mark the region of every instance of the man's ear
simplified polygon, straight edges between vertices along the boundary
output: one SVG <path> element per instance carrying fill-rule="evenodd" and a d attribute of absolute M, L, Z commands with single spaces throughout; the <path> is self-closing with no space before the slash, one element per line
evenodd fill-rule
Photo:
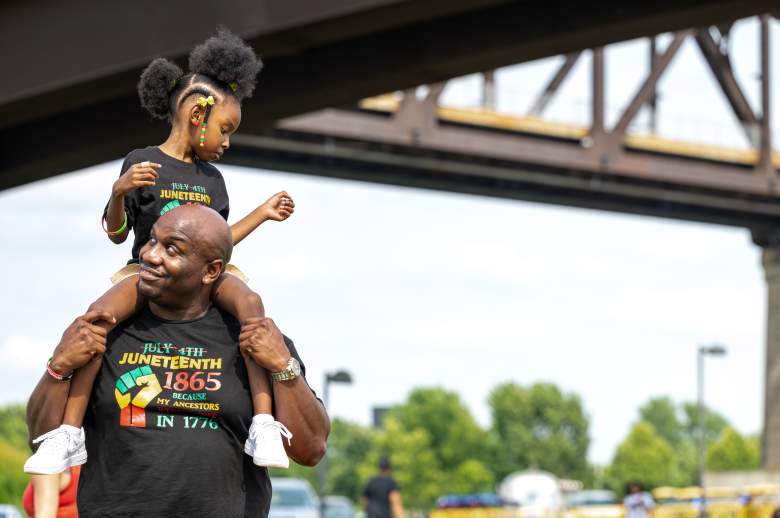
<path fill-rule="evenodd" d="M 208 285 L 212 284 L 217 281 L 223 272 L 225 263 L 222 259 L 215 259 L 206 264 L 202 280 L 203 284 Z"/>

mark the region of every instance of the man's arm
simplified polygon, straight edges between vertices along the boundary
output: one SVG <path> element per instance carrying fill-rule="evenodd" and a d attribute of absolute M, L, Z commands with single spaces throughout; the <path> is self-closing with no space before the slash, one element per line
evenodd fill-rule
<path fill-rule="evenodd" d="M 76 319 L 65 331 L 53 354 L 50 366 L 55 372 L 66 375 L 85 365 L 96 355 L 101 355 L 105 352 L 106 330 L 91 323 L 100 320 L 113 321 L 113 316 L 103 310 L 92 310 Z M 44 373 L 30 397 L 27 407 L 28 438 L 32 448 L 32 439 L 56 428 L 61 424 L 70 386 L 69 381 L 55 379 L 47 373 Z"/>
<path fill-rule="evenodd" d="M 330 421 L 321 402 L 316 398 L 304 379 L 300 377 L 293 380 L 273 382 L 275 419 L 283 423 L 293 434 L 292 445 L 284 444 L 288 454 L 295 462 L 305 466 L 315 466 L 325 453 L 327 440 L 330 430 Z M 270 318 L 252 318 L 241 328 L 240 345 L 243 354 L 263 367 L 270 372 L 278 372 L 286 368 L 291 355 L 278 328 Z"/>
<path fill-rule="evenodd" d="M 306 382 L 301 376 L 294 380 L 273 382 L 273 388 L 275 407 L 275 419 L 283 423 L 294 435 L 291 445 L 285 444 L 288 455 L 299 464 L 306 466 L 315 466 L 325 454 L 327 437 L 330 431 L 330 421 L 321 402 L 314 395 Z"/>
<path fill-rule="evenodd" d="M 393 511 L 394 518 L 403 518 L 404 513 L 400 491 L 396 489 L 390 492 L 389 497 L 392 513 Z"/>

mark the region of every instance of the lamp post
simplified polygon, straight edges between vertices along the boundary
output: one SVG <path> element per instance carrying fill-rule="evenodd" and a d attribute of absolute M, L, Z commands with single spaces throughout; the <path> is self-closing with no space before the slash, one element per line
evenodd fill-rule
<path fill-rule="evenodd" d="M 327 413 L 329 398 L 329 389 L 330 383 L 339 383 L 350 384 L 353 382 L 351 374 L 348 371 L 342 370 L 330 373 L 325 373 L 323 389 L 323 404 Z M 325 499 L 325 490 L 327 475 L 328 464 L 327 453 L 320 461 L 318 474 L 319 476 L 320 510 L 320 518 L 324 518 L 326 506 Z"/>
<path fill-rule="evenodd" d="M 704 483 L 704 476 L 706 463 L 705 436 L 705 416 L 706 410 L 704 402 L 704 361 L 706 356 L 723 356 L 727 353 L 724 346 L 717 344 L 702 346 L 698 347 L 697 364 L 697 371 L 698 389 L 697 393 L 698 419 L 698 452 L 699 456 L 698 469 L 698 480 L 701 491 L 701 505 L 699 514 L 700 518 L 706 518 L 706 491 Z"/>

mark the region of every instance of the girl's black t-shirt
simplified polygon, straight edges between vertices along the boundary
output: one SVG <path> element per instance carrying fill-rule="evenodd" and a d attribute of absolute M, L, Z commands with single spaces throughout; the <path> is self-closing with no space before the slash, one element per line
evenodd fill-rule
<path fill-rule="evenodd" d="M 167 155 L 154 145 L 146 148 L 132 151 L 126 157 L 121 168 L 120 176 L 135 164 L 147 161 L 162 164 L 157 170 L 159 177 L 154 186 L 144 186 L 126 195 L 124 201 L 128 228 L 133 230 L 134 234 L 131 263 L 138 262 L 140 250 L 149 238 L 151 229 L 158 218 L 170 210 L 182 204 L 193 203 L 208 206 L 217 211 L 226 221 L 229 214 L 229 200 L 224 180 L 218 169 L 208 162 L 195 158 L 193 163 L 184 162 Z"/>
<path fill-rule="evenodd" d="M 243 450 L 253 412 L 246 367 L 238 348 L 239 323 L 230 315 L 213 305 L 203 317 L 193 321 L 175 322 L 161 320 L 147 308 L 113 330 L 109 335 L 101 369 L 95 381 L 84 422 L 88 459 L 82 470 L 78 491 L 79 515 L 83 518 L 108 517 L 214 517 L 235 518 L 268 516 L 272 487 L 266 469 L 255 466 Z M 285 337 L 285 341 L 292 355 L 301 361 L 292 342 Z"/>

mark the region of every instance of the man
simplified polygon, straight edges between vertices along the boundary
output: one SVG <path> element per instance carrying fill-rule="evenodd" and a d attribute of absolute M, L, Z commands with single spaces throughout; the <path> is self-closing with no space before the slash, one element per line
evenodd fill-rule
<path fill-rule="evenodd" d="M 379 460 L 380 474 L 370 479 L 363 493 L 362 502 L 363 508 L 365 509 L 367 518 L 403 518 L 403 509 L 399 487 L 395 480 L 391 477 L 391 466 L 388 458 L 384 457 Z"/>
<path fill-rule="evenodd" d="M 252 517 L 267 516 L 272 491 L 266 469 L 256 467 L 242 449 L 253 412 L 243 354 L 272 373 L 276 419 L 287 426 L 296 440 L 285 445 L 288 455 L 300 464 L 314 466 L 323 455 L 330 424 L 323 407 L 307 385 L 292 342 L 286 340 L 270 318 L 256 319 L 241 330 L 234 318 L 210 304 L 211 289 L 224 270 L 233 248 L 228 225 L 216 212 L 203 206 L 187 205 L 168 212 L 154 224 L 149 242 L 141 249 L 139 290 L 148 300 L 148 306 L 108 334 L 93 322 L 114 318 L 96 309 L 76 319 L 66 330 L 49 363 L 53 374 L 44 374 L 28 402 L 28 427 L 32 438 L 57 426 L 62 416 L 68 391 L 68 381 L 57 379 L 86 364 L 95 354 L 103 354 L 103 364 L 95 384 L 84 424 L 89 462 L 83 466 L 78 495 L 80 517 Z"/>
<path fill-rule="evenodd" d="M 642 484 L 638 482 L 630 482 L 627 486 L 627 493 L 624 499 L 624 505 L 626 518 L 646 518 L 651 514 L 654 507 L 654 502 L 651 495 L 643 490 Z"/>

